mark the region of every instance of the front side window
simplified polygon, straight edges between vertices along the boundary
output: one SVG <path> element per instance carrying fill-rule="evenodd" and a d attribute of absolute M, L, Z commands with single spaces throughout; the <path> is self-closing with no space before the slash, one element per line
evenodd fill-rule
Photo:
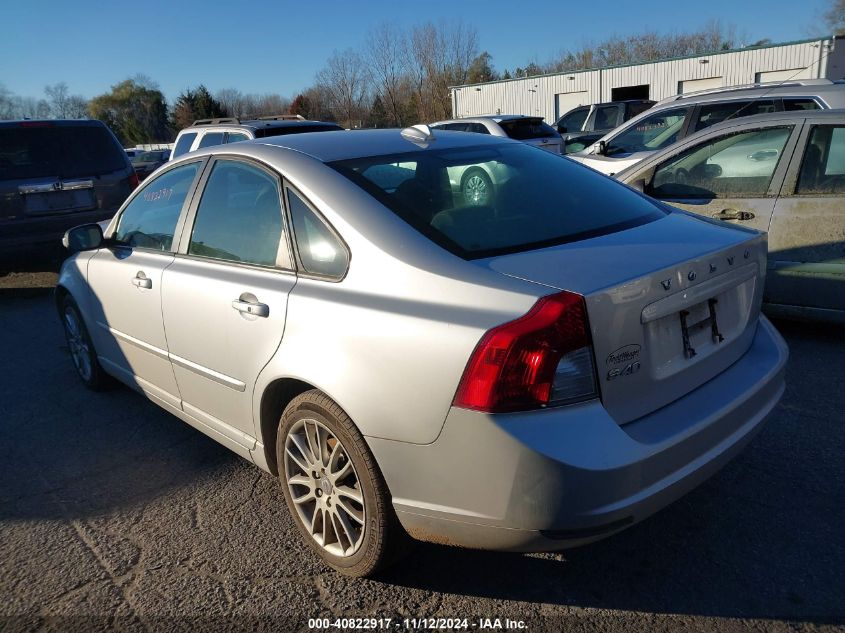
<path fill-rule="evenodd" d="M 689 108 L 685 107 L 661 111 L 645 117 L 629 127 L 608 141 L 606 152 L 608 156 L 615 156 L 645 151 L 654 151 L 668 146 L 676 141 L 683 127 Z"/>
<path fill-rule="evenodd" d="M 173 159 L 189 151 L 197 135 L 198 134 L 192 132 L 190 133 L 186 133 L 181 135 L 178 140 L 173 151 Z"/>
<path fill-rule="evenodd" d="M 259 168 L 239 161 L 217 160 L 206 184 L 197 211 L 188 251 L 190 255 L 270 267 L 284 267 L 288 266 L 286 242 L 283 238 L 283 216 L 278 179 Z"/>
<path fill-rule="evenodd" d="M 567 133 L 573 133 L 581 131 L 586 120 L 589 114 L 589 107 L 576 110 L 562 117 L 557 126 Z"/>
<path fill-rule="evenodd" d="M 329 164 L 433 242 L 459 257 L 472 259 L 566 243 L 614 232 L 662 218 L 664 214 L 656 205 L 613 180 L 551 152 L 542 152 L 523 144 L 502 144 L 498 145 L 425 150 L 404 154 L 357 158 Z M 396 187 L 394 178 L 387 187 L 382 175 L 387 166 L 406 166 L 401 183 Z"/>
<path fill-rule="evenodd" d="M 596 130 L 611 129 L 617 126 L 617 122 L 620 110 L 620 106 L 613 105 L 615 106 L 603 106 L 596 109 L 594 128 Z"/>
<path fill-rule="evenodd" d="M 798 184 L 797 193 L 802 194 L 836 194 L 841 195 L 845 190 L 845 127 L 825 125 L 813 127 L 802 161 Z"/>
<path fill-rule="evenodd" d="M 296 192 L 287 189 L 288 202 L 295 240 L 302 268 L 308 273 L 339 278 L 345 274 L 349 261 L 349 255 L 344 245 L 339 239 Z"/>
<path fill-rule="evenodd" d="M 780 161 L 784 148 L 793 128 L 790 126 L 752 130 L 720 136 L 685 151 L 657 168 L 649 192 L 654 197 L 668 199 L 697 198 L 757 198 L 766 196 L 775 170 Z"/>
<path fill-rule="evenodd" d="M 144 184 L 124 210 L 120 217 L 114 238 L 121 245 L 164 251 L 171 250 L 175 228 L 185 200 L 190 191 L 200 166 L 201 162 L 193 162 L 172 169 Z"/>
<path fill-rule="evenodd" d="M 224 132 L 207 132 L 202 137 L 198 146 L 198 149 L 210 146 L 214 146 L 223 144 Z"/>
<path fill-rule="evenodd" d="M 695 131 L 701 130 L 724 121 L 741 117 L 776 112 L 775 102 L 771 100 L 755 100 L 753 101 L 735 101 L 703 105 L 700 108 L 696 120 Z"/>

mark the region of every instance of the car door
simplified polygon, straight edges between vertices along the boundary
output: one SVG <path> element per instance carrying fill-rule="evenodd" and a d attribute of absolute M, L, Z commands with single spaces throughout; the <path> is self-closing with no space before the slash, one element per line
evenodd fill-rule
<path fill-rule="evenodd" d="M 815 124 L 811 119 L 805 125 L 773 214 L 769 235 L 769 274 L 765 301 L 772 303 L 845 311 L 845 116 L 825 119 L 823 124 Z"/>
<path fill-rule="evenodd" d="M 797 139 L 799 126 L 793 123 L 777 121 L 764 125 L 739 125 L 682 145 L 675 151 L 661 156 L 644 190 L 647 194 L 688 211 L 729 222 L 741 224 L 762 231 L 767 231 L 786 168 Z"/>
<path fill-rule="evenodd" d="M 95 325 L 92 333 L 102 362 L 114 374 L 148 394 L 176 407 L 180 406 L 180 397 L 168 354 L 168 347 L 162 320 L 162 276 L 166 268 L 172 264 L 184 208 L 189 201 L 204 163 L 203 159 L 177 165 L 145 182 L 120 213 L 108 248 L 102 248 L 91 257 L 88 264 L 88 280 L 92 294 Z"/>
<path fill-rule="evenodd" d="M 175 261 L 165 272 L 162 287 L 162 310 L 171 359 L 185 412 L 241 447 L 251 449 L 255 444 L 252 405 L 253 388 L 259 373 L 279 347 L 285 325 L 288 295 L 297 280 L 291 260 L 281 197 L 280 176 L 258 163 L 234 157 L 219 157 L 210 164 L 187 216 Z"/>

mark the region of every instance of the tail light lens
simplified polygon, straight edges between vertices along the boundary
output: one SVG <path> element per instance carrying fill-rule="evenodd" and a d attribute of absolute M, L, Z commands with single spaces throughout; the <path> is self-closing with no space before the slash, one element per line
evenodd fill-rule
<path fill-rule="evenodd" d="M 522 317 L 492 329 L 485 334 L 475 349 L 465 370 L 453 402 L 455 406 L 493 413 L 536 409 L 593 398 L 597 395 L 591 342 L 584 299 L 581 295 L 565 291 L 539 299 L 529 312 Z"/>
<path fill-rule="evenodd" d="M 129 177 L 130 192 L 135 190 L 138 186 L 140 181 L 137 173 L 133 170 Z"/>

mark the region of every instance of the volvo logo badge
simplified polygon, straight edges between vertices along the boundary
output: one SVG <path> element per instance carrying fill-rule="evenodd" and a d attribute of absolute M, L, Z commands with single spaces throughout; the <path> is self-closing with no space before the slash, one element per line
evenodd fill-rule
<path fill-rule="evenodd" d="M 744 253 L 744 258 L 747 259 L 750 257 L 750 251 L 746 249 Z"/>
<path fill-rule="evenodd" d="M 712 273 L 716 272 L 717 268 L 714 264 L 710 263 L 709 268 L 709 272 Z"/>
<path fill-rule="evenodd" d="M 664 290 L 667 291 L 670 289 L 671 285 L 671 279 L 667 279 L 660 282 Z"/>
<path fill-rule="evenodd" d="M 729 265 L 733 265 L 734 261 L 734 256 L 730 256 L 726 258 Z"/>
<path fill-rule="evenodd" d="M 689 281 L 693 281 L 695 280 L 697 276 L 695 272 L 696 271 L 690 271 L 688 275 L 688 279 Z"/>

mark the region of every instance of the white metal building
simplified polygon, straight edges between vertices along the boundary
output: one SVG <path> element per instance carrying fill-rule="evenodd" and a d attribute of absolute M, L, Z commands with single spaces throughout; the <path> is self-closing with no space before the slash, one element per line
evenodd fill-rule
<path fill-rule="evenodd" d="M 522 114 L 543 116 L 547 122 L 552 122 L 568 111 L 581 105 L 627 99 L 646 98 L 658 101 L 669 96 L 705 89 L 767 81 L 822 78 L 845 79 L 845 38 L 826 37 L 772 45 L 732 50 L 653 62 L 543 75 L 450 87 L 454 117 L 463 117 L 490 114 Z"/>

